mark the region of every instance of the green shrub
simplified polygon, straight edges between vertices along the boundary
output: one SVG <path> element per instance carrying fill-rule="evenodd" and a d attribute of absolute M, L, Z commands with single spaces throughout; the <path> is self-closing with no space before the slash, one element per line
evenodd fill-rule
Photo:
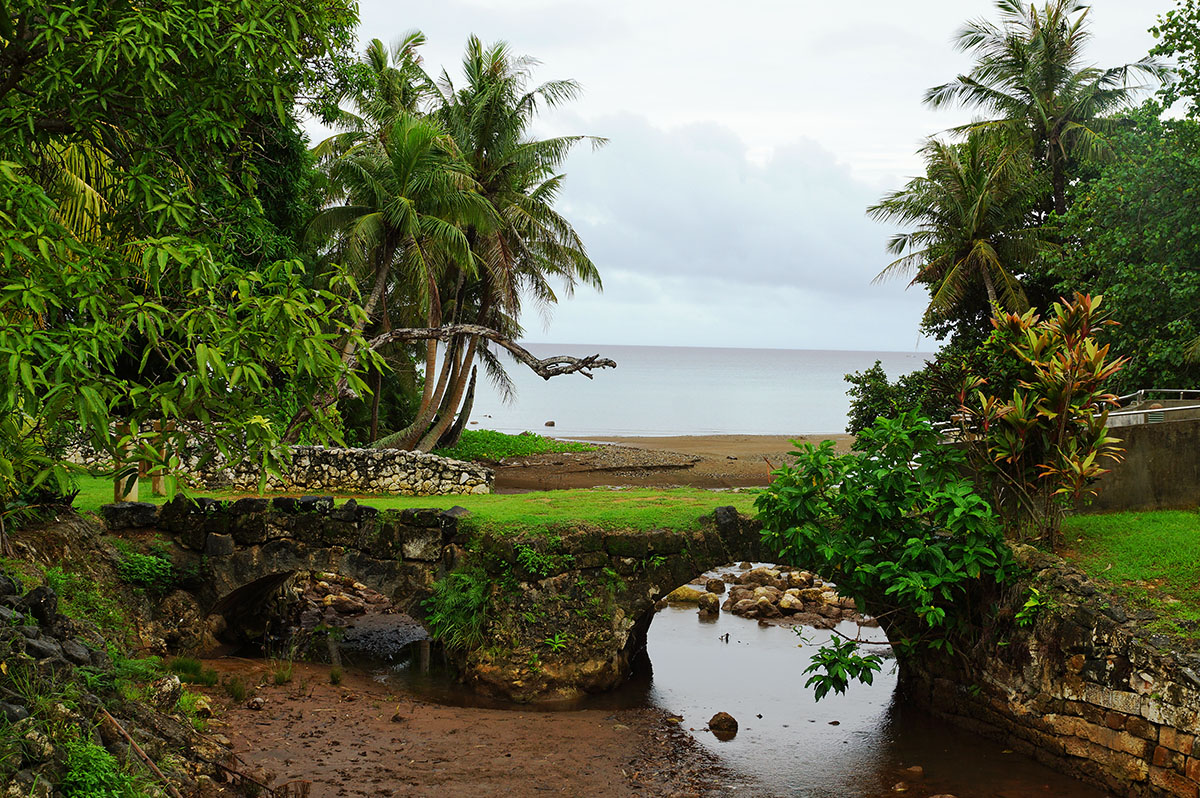
<path fill-rule="evenodd" d="M 998 584 L 1007 581 L 1016 568 L 994 511 L 963 475 L 964 454 L 941 443 L 928 421 L 908 412 L 897 419 L 881 418 L 859 435 L 855 452 L 837 456 L 829 440 L 816 447 L 807 444 L 797 451 L 795 463 L 776 472 L 778 477 L 756 500 L 765 542 L 786 562 L 801 562 L 816 572 L 835 577 L 839 594 L 855 599 L 862 611 L 886 619 L 888 638 L 901 658 L 918 646 L 946 650 L 978 628 L 969 608 L 985 606 Z M 826 672 L 813 675 L 808 682 L 820 697 L 830 690 L 843 693 L 851 678 L 869 677 L 873 655 L 859 657 L 855 646 L 825 645 L 818 660 Z"/>
<path fill-rule="evenodd" d="M 274 663 L 273 678 L 274 685 L 281 686 L 291 683 L 293 676 L 293 663 L 289 661 L 284 662 L 278 662 Z"/>
<path fill-rule="evenodd" d="M 189 722 L 196 731 L 201 732 L 206 731 L 207 725 L 206 720 L 198 714 L 198 706 L 201 695 L 184 689 L 181 694 L 177 704 L 179 710 Z"/>
<path fill-rule="evenodd" d="M 472 461 L 479 460 L 497 461 L 507 457 L 516 457 L 544 453 L 593 451 L 597 446 L 575 442 L 561 441 L 526 432 L 516 436 L 489 430 L 464 430 L 458 443 L 452 447 L 435 450 L 434 454 L 455 459 Z"/>
<path fill-rule="evenodd" d="M 491 602 L 491 585 L 485 571 L 477 566 L 469 566 L 451 572 L 434 583 L 432 594 L 424 603 L 430 630 L 434 637 L 449 649 L 461 651 L 470 651 L 480 647 L 485 642 Z"/>
<path fill-rule="evenodd" d="M 117 564 L 118 575 L 129 584 L 155 592 L 164 593 L 170 590 L 176 583 L 176 576 L 174 567 L 170 560 L 156 554 L 143 554 L 131 551 L 124 554 L 122 558 Z"/>
<path fill-rule="evenodd" d="M 343 672 L 341 667 L 333 666 L 329 672 L 329 679 L 331 684 L 336 685 L 341 685 L 343 678 Z"/>
<path fill-rule="evenodd" d="M 60 788 L 66 798 L 124 798 L 132 792 L 132 779 L 120 770 L 119 763 L 106 749 L 86 739 L 73 739 L 65 743 L 66 757 L 66 770 Z"/>
<path fill-rule="evenodd" d="M 239 703 L 245 700 L 248 691 L 245 683 L 239 676 L 230 676 L 224 683 L 224 690 L 234 701 Z"/>
<path fill-rule="evenodd" d="M 211 686 L 217 684 L 218 678 L 217 672 L 211 667 L 206 667 L 197 659 L 185 657 L 179 657 L 170 661 L 167 665 L 167 669 L 171 672 L 177 674 L 183 683 Z"/>

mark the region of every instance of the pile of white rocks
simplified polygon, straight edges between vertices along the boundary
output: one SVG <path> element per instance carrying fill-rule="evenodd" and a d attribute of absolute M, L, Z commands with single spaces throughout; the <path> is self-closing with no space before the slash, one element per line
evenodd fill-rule
<path fill-rule="evenodd" d="M 753 567 L 748 563 L 742 563 L 742 573 L 726 571 L 717 576 L 698 580 L 696 584 L 704 586 L 704 592 L 686 585 L 668 595 L 665 601 L 673 603 L 684 602 L 697 604 L 702 615 L 714 616 L 722 610 L 739 616 L 789 625 L 802 625 L 828 629 L 843 621 L 855 622 L 865 626 L 878 626 L 877 622 L 859 613 L 853 600 L 839 595 L 834 585 L 805 570 L 761 566 Z M 723 603 L 718 598 L 728 590 L 728 594 Z"/>

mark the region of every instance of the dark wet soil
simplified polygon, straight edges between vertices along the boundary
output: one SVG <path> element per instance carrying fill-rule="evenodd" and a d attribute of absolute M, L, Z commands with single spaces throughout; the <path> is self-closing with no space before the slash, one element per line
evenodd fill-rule
<path fill-rule="evenodd" d="M 330 684 L 330 666 L 295 663 L 291 683 L 281 686 L 272 685 L 269 662 L 219 658 L 208 662 L 220 672 L 259 686 L 249 695 L 263 698 L 261 710 L 234 704 L 218 687 L 209 692 L 228 707 L 210 729 L 227 735 L 249 771 L 265 767 L 276 785 L 292 781 L 311 781 L 311 798 L 399 796 L 491 796 L 582 795 L 606 798 L 621 796 L 723 796 L 738 788 L 714 758 L 658 709 L 641 709 L 546 712 L 453 707 L 428 703 L 397 692 L 364 673 L 347 670 L 340 685 Z"/>

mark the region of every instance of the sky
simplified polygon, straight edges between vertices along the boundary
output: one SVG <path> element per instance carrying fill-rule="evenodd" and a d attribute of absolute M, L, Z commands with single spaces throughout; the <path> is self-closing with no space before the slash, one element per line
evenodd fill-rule
<path fill-rule="evenodd" d="M 457 78 L 466 37 L 508 41 L 514 52 L 538 58 L 535 81 L 575 78 L 583 87 L 581 98 L 538 119 L 537 135 L 588 134 L 609 139 L 603 148 L 578 147 L 568 159 L 560 210 L 579 231 L 604 282 L 602 293 L 584 286 L 543 316 L 527 304 L 525 341 L 553 343 L 934 351 L 938 342 L 920 337 L 918 326 L 927 295 L 899 279 L 872 286 L 872 279 L 890 260 L 884 244 L 894 230 L 866 218 L 865 208 L 922 170 L 917 151 L 926 137 L 972 119 L 969 110 L 927 110 L 920 101 L 924 91 L 969 70 L 971 60 L 951 43 L 967 19 L 996 18 L 993 0 L 862 0 L 832 4 L 823 0 L 747 0 L 741 3 L 670 0 L 445 0 L 430 4 L 360 0 L 360 40 L 394 41 L 413 28 L 426 33 L 425 68 Z M 1089 60 L 1105 68 L 1141 59 L 1155 42 L 1148 30 L 1173 0 L 1094 0 Z"/>

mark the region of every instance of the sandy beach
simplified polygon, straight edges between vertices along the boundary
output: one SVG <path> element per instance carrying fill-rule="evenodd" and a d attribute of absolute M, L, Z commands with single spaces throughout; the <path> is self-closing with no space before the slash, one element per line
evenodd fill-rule
<path fill-rule="evenodd" d="M 797 436 L 721 435 L 654 437 L 592 437 L 576 439 L 598 444 L 598 450 L 590 452 L 543 454 L 519 458 L 508 458 L 494 465 L 497 473 L 495 487 L 497 491 L 582 488 L 604 485 L 626 485 L 648 487 L 687 486 L 705 488 L 755 487 L 767 484 L 771 470 L 789 462 L 794 440 L 815 444 L 825 439 L 835 440 L 838 451 L 848 451 L 853 442 L 852 436 L 844 434 Z"/>

